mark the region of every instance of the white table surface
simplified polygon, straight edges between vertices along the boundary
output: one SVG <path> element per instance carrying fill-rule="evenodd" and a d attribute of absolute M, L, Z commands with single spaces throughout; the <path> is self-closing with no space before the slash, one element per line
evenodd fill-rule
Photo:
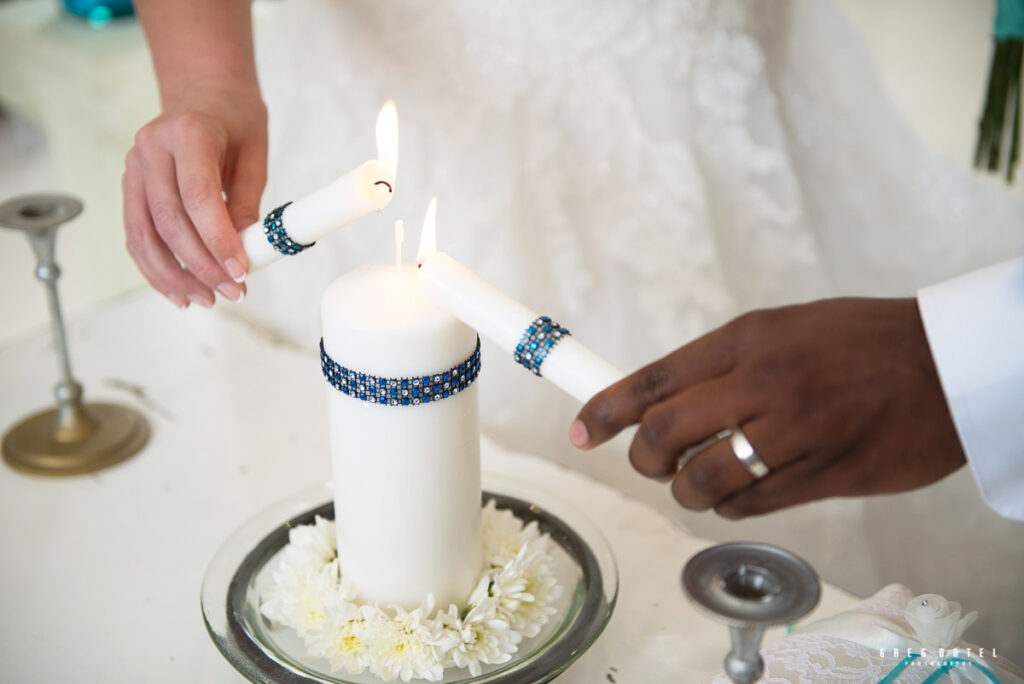
<path fill-rule="evenodd" d="M 70 324 L 71 360 L 88 398 L 114 399 L 141 409 L 151 421 L 152 439 L 142 454 L 98 474 L 62 479 L 43 479 L 0 468 L 0 588 L 0 682 L 196 682 L 241 682 L 206 635 L 199 605 L 200 586 L 208 562 L 229 534 L 268 504 L 330 478 L 323 389 L 315 343 L 298 350 L 217 311 L 177 311 L 153 293 L 145 292 L 116 301 Z M 708 544 L 636 500 L 538 457 L 505 452 L 484 439 L 484 470 L 527 481 L 559 495 L 589 516 L 607 536 L 620 568 L 620 601 L 605 635 L 558 681 L 570 684 L 613 681 L 630 684 L 698 681 L 716 672 L 727 647 L 727 630 L 695 611 L 681 594 L 679 570 L 689 557 Z M 0 428 L 5 430 L 19 418 L 49 405 L 56 373 L 50 336 L 42 332 L 0 346 Z M 855 602 L 852 597 L 826 584 L 816 616 L 830 614 Z"/>

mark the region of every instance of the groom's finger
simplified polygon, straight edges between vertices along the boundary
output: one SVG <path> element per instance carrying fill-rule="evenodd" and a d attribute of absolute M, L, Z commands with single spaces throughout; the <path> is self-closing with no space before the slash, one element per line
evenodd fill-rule
<path fill-rule="evenodd" d="M 842 477 L 833 477 L 830 472 L 833 468 L 833 460 L 818 454 L 803 455 L 750 486 L 715 504 L 714 509 L 720 516 L 733 520 L 770 513 L 797 505 L 832 497 L 844 495 Z"/>
<path fill-rule="evenodd" d="M 734 356 L 728 334 L 724 328 L 712 332 L 686 345 L 657 361 L 644 367 L 597 394 L 585 404 L 570 430 L 570 440 L 579 448 L 592 448 L 612 438 L 625 427 L 639 422 L 649 407 L 691 386 L 727 373 L 731 368 Z"/>
<path fill-rule="evenodd" d="M 726 434 L 711 445 L 698 453 L 682 466 L 671 485 L 672 494 L 682 507 L 699 512 L 712 508 L 745 490 L 754 487 L 785 471 L 789 463 L 799 458 L 800 435 L 798 431 L 789 430 L 774 416 L 763 416 L 742 424 L 741 430 L 751 445 L 758 459 L 768 467 L 768 474 L 757 480 L 754 474 L 738 457 L 730 435 Z"/>
<path fill-rule="evenodd" d="M 748 392 L 742 379 L 734 372 L 688 387 L 649 408 L 644 412 L 629 452 L 630 461 L 636 470 L 647 477 L 658 478 L 676 474 L 681 454 L 724 429 L 747 422 L 760 412 L 759 399 L 753 392 Z"/>

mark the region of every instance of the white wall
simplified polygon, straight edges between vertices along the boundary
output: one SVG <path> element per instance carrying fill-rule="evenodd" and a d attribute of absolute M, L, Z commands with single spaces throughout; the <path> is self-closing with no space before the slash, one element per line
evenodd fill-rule
<path fill-rule="evenodd" d="M 993 0 L 835 0 L 836 4 L 862 34 L 877 64 L 879 74 L 896 107 L 928 146 L 967 166 L 972 161 L 976 127 L 986 84 L 992 45 L 990 34 L 995 4 Z"/>

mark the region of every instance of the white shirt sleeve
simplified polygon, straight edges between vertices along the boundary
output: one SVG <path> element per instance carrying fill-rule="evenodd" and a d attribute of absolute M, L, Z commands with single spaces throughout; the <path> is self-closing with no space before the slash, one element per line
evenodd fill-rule
<path fill-rule="evenodd" d="M 959 437 L 980 490 L 989 506 L 1005 517 L 1024 521 L 1024 258 L 1018 258 L 918 291 L 918 302 L 928 340 Z"/>

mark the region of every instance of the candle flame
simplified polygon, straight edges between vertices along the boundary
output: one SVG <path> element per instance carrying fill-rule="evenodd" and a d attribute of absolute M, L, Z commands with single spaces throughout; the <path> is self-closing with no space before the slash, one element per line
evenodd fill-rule
<path fill-rule="evenodd" d="M 384 104 L 378 116 L 376 124 L 376 136 L 378 160 L 378 172 L 379 180 L 386 182 L 390 191 L 394 183 L 397 170 L 398 154 L 398 121 L 396 105 L 390 100 Z"/>
<path fill-rule="evenodd" d="M 436 226 L 437 196 L 435 196 L 431 201 L 427 209 L 423 224 L 417 260 L 420 264 L 429 255 L 437 251 Z"/>

